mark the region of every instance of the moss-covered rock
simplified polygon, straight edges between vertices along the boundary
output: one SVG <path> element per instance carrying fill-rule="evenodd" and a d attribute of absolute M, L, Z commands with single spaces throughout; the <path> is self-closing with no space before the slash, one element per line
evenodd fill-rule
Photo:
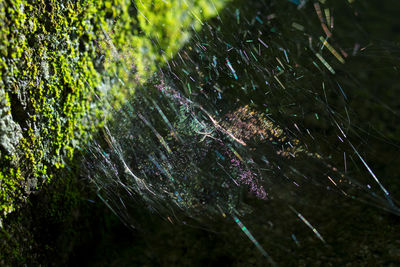
<path fill-rule="evenodd" d="M 0 2 L 0 58 L 0 157 L 0 219 L 20 206 L 31 192 L 36 191 L 45 183 L 60 178 L 55 176 L 55 170 L 63 168 L 73 157 L 76 150 L 81 148 L 108 117 L 108 111 L 112 108 L 118 108 L 133 91 L 135 84 L 148 78 L 158 65 L 174 55 L 188 38 L 190 31 L 199 29 L 205 19 L 215 15 L 227 0 L 214 1 L 202 0 L 187 1 L 183 0 L 167 1 L 155 0 L 139 1 L 117 0 L 99 1 L 12 0 Z"/>
<path fill-rule="evenodd" d="M 92 217 L 104 212 L 104 206 L 93 202 L 94 197 L 79 179 L 79 171 L 75 166 L 79 160 L 78 153 L 109 117 L 109 109 L 118 109 L 134 92 L 134 87 L 151 76 L 154 70 L 175 54 L 189 37 L 191 31 L 198 30 L 206 19 L 217 14 L 217 10 L 230 0 L 176 0 L 172 1 L 152 0 L 131 1 L 123 0 L 93 1 L 12 0 L 0 2 L 0 122 L 0 265 L 64 264 L 72 249 L 89 238 L 91 233 L 85 230 L 92 221 Z M 98 228 L 105 224 L 100 222 Z"/>

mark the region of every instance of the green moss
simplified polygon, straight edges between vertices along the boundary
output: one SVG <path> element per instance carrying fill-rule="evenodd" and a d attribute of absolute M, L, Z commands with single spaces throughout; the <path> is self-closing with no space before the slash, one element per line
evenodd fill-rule
<path fill-rule="evenodd" d="M 22 184 L 24 180 L 19 169 L 3 167 L 0 173 L 0 179 L 2 187 L 0 191 L 0 198 L 6 203 L 13 203 L 17 200 L 21 199 L 22 189 Z M 1 203 L 3 204 L 0 207 L 4 215 L 13 211 L 14 211 L 14 206 Z M 5 156 L 5 159 L 2 161 L 10 164 L 11 162 L 10 157 Z"/>
<path fill-rule="evenodd" d="M 9 214 L 5 220 L 3 226 L 0 230 L 0 266 L 45 265 L 64 265 L 72 249 L 78 244 L 87 238 L 92 238 L 89 230 L 87 232 L 89 220 L 95 214 L 100 217 L 98 213 L 104 211 L 98 204 L 87 201 L 89 199 L 95 199 L 95 193 L 88 190 L 84 183 L 78 179 L 77 169 L 73 169 L 66 173 L 65 170 L 56 171 L 55 178 L 62 174 L 66 179 L 54 179 L 53 181 L 42 186 L 40 192 L 29 198 L 29 204 L 22 207 L 16 212 Z"/>
<path fill-rule="evenodd" d="M 186 6 L 185 1 L 171 1 L 168 5 L 161 1 L 139 1 L 137 5 L 129 0 L 99 1 L 12 0 L 0 2 L 0 90 L 0 98 L 4 112 L 0 112 L 0 120 L 8 115 L 20 129 L 22 135 L 14 138 L 18 143 L 14 151 L 0 145 L 0 243 L 0 265 L 12 264 L 41 263 L 40 256 L 55 252 L 56 242 L 52 237 L 47 240 L 39 240 L 43 233 L 35 227 L 45 222 L 49 225 L 64 225 L 62 238 L 72 244 L 78 235 L 70 224 L 79 220 L 69 215 L 85 202 L 74 180 L 61 169 L 70 164 L 76 154 L 107 119 L 109 110 L 120 106 L 132 94 L 135 83 L 143 81 L 149 77 L 156 67 L 172 54 L 176 53 L 187 37 L 192 26 L 197 29 L 201 25 L 194 15 L 202 20 L 216 14 L 215 10 L 205 10 L 207 0 L 195 0 L 190 8 Z M 40 190 L 43 197 L 33 205 L 25 205 L 31 192 Z M 1 225 L 6 215 L 18 209 L 19 213 L 8 216 L 7 225 Z M 220 8 L 223 1 L 212 1 Z M 147 16 L 151 23 L 146 22 L 140 14 Z M 120 80 L 127 86 L 121 86 Z"/>
<path fill-rule="evenodd" d="M 131 93 L 135 83 L 143 81 L 149 77 L 156 67 L 177 52 L 188 37 L 191 28 L 199 29 L 204 20 L 214 15 L 226 0 L 216 1 L 203 0 L 189 1 L 135 1 L 124 0 L 102 1 L 11 0 L 0 2 L 0 22 L 2 26 L 0 32 L 0 69 L 1 81 L 12 118 L 21 128 L 23 137 L 19 139 L 16 151 L 9 151 L 1 146 L 0 173 L 0 211 L 3 216 L 14 210 L 24 202 L 31 191 L 37 190 L 42 185 L 55 178 L 54 171 L 65 167 L 67 161 L 72 159 L 76 149 L 89 140 L 94 132 L 107 120 L 110 108 L 119 108 Z"/>

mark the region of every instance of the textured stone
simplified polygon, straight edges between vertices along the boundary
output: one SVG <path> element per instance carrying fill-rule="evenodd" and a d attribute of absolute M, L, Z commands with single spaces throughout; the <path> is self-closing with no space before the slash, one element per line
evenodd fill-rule
<path fill-rule="evenodd" d="M 10 112 L 10 107 L 4 92 L 4 88 L 0 88 L 0 145 L 8 154 L 13 155 L 16 153 L 16 148 L 19 142 L 22 137 L 22 131 L 20 125 L 14 121 Z"/>

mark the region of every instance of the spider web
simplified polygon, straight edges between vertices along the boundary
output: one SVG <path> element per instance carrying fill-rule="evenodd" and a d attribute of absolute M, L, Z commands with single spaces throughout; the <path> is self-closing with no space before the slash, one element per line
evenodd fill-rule
<path fill-rule="evenodd" d="M 400 210 L 381 177 L 376 174 L 365 155 L 370 155 L 369 144 L 383 143 L 395 147 L 398 141 L 379 130 L 372 131 L 360 114 L 357 98 L 361 95 L 362 75 L 354 69 L 364 59 L 379 61 L 385 54 L 394 55 L 384 58 L 392 65 L 399 64 L 394 50 L 374 45 L 354 18 L 353 34 L 344 23 L 357 12 L 347 1 L 339 1 L 332 6 L 328 3 L 299 1 L 252 1 L 252 4 L 235 3 L 205 24 L 202 31 L 194 33 L 191 41 L 146 83 L 137 88 L 133 99 L 113 115 L 114 120 L 106 125 L 101 137 L 90 145 L 85 164 L 88 176 L 95 186 L 101 199 L 129 226 L 135 227 L 134 209 L 145 207 L 174 223 L 182 223 L 187 216 L 200 223 L 218 217 L 233 220 L 262 254 L 274 265 L 273 255 L 267 253 L 268 247 L 273 245 L 269 239 L 257 240 L 263 232 L 252 233 L 242 221 L 247 221 L 256 229 L 256 225 L 278 225 L 273 231 L 284 238 L 283 242 L 299 243 L 292 230 L 299 221 L 321 242 L 326 242 L 316 222 L 323 222 L 321 209 L 331 207 L 340 199 L 342 208 L 364 202 L 398 215 Z M 398 121 L 398 112 L 389 107 L 394 118 Z M 374 93 L 368 93 L 368 88 L 362 88 L 370 100 Z M 371 72 L 373 67 L 364 66 L 363 71 Z"/>

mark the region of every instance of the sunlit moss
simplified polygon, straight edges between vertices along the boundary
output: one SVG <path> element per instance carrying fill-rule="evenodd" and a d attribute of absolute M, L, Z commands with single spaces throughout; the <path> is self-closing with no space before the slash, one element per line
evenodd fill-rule
<path fill-rule="evenodd" d="M 14 152 L 1 147 L 0 172 L 0 211 L 2 216 L 16 209 L 26 198 L 32 190 L 37 190 L 44 183 L 53 180 L 53 170 L 63 168 L 73 158 L 76 148 L 81 147 L 102 124 L 107 118 L 111 107 L 118 108 L 133 91 L 134 83 L 143 81 L 149 77 L 158 64 L 163 64 L 164 60 L 174 55 L 188 38 L 190 31 L 200 28 L 204 20 L 215 15 L 227 0 L 213 1 L 209 0 L 141 1 L 120 0 L 102 1 L 11 0 L 6 2 L 0 2 L 0 22 L 2 26 L 0 32 L 0 67 L 1 81 L 12 118 L 22 128 L 22 135 Z"/>

